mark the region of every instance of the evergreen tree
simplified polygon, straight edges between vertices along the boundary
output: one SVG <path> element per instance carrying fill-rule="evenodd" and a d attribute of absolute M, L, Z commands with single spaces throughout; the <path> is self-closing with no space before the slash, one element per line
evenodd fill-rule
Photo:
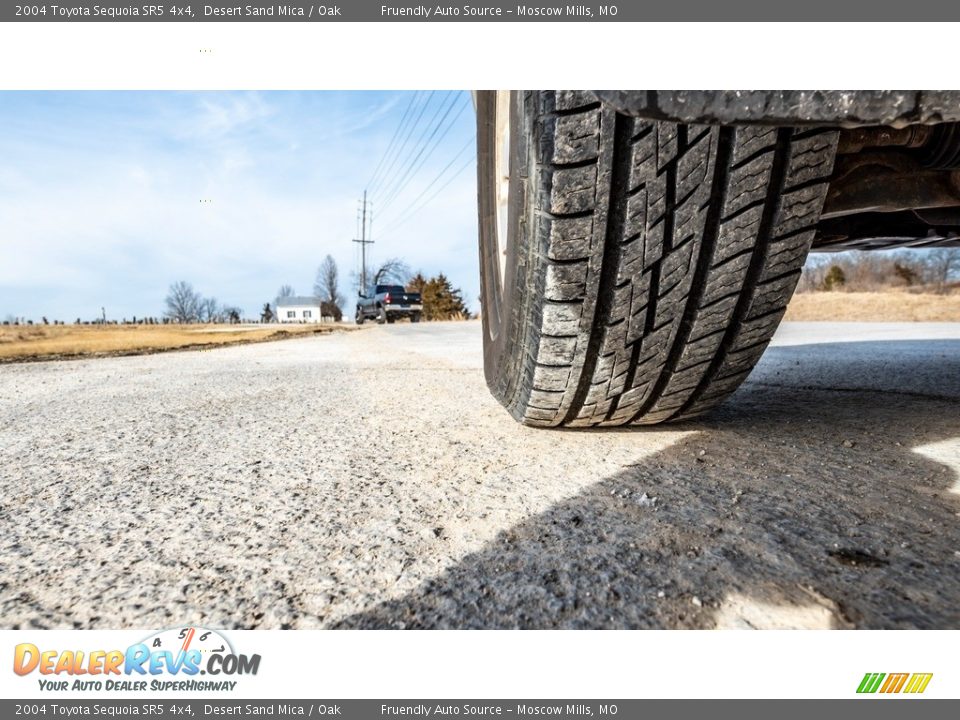
<path fill-rule="evenodd" d="M 829 269 L 823 282 L 823 289 L 829 291 L 840 289 L 846 284 L 846 276 L 842 268 L 838 265 L 832 265 Z"/>
<path fill-rule="evenodd" d="M 406 283 L 406 288 L 408 291 L 423 294 L 425 288 L 428 282 L 426 278 L 425 278 L 420 270 Z"/>
<path fill-rule="evenodd" d="M 440 273 L 435 277 L 425 281 L 421 292 L 423 304 L 423 316 L 425 320 L 469 319 L 470 313 L 463 300 L 461 290 L 453 287 L 449 280 L 444 274 Z"/>

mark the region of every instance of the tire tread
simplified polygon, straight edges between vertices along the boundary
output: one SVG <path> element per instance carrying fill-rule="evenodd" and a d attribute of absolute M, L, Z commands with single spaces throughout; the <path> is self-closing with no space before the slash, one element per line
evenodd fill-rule
<path fill-rule="evenodd" d="M 540 262 L 544 264 L 542 301 L 532 337 L 538 346 L 527 350 L 527 380 L 511 412 L 528 425 L 580 427 L 653 423 L 693 417 L 714 408 L 743 381 L 763 352 L 784 313 L 810 245 L 822 207 L 836 149 L 837 132 L 829 130 L 795 132 L 790 128 L 689 126 L 625 117 L 592 100 L 590 93 L 552 92 L 537 94 L 534 182 Z"/>

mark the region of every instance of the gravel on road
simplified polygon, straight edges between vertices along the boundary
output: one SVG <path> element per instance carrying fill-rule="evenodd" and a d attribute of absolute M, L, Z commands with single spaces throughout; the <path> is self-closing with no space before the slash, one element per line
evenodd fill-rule
<path fill-rule="evenodd" d="M 755 372 L 731 401 L 705 419 L 678 425 L 595 431 L 552 431 L 520 427 L 494 402 L 484 385 L 479 322 L 400 324 L 298 340 L 159 355 L 0 366 L 0 617 L 4 628 L 94 628 L 163 627 L 184 623 L 230 628 L 667 628 L 768 627 L 960 628 L 960 324 L 785 324 Z"/>

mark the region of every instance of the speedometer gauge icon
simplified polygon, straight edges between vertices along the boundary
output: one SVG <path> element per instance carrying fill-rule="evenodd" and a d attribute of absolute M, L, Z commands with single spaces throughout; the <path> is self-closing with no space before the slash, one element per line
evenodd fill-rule
<path fill-rule="evenodd" d="M 163 630 L 150 636 L 143 641 L 152 651 L 169 651 L 176 655 L 192 650 L 199 651 L 204 656 L 217 653 L 233 654 L 233 648 L 229 640 L 217 631 L 199 626 L 190 626 Z"/>

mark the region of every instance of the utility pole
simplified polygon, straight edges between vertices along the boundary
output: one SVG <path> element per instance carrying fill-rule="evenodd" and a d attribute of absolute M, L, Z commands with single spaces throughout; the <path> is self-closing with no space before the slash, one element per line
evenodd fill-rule
<path fill-rule="evenodd" d="M 361 268 L 360 283 L 361 293 L 366 292 L 366 246 L 375 242 L 367 238 L 367 209 L 368 205 L 367 196 L 367 191 L 365 190 L 363 195 L 361 215 L 361 237 L 358 239 L 353 239 L 353 242 L 361 244 Z"/>

